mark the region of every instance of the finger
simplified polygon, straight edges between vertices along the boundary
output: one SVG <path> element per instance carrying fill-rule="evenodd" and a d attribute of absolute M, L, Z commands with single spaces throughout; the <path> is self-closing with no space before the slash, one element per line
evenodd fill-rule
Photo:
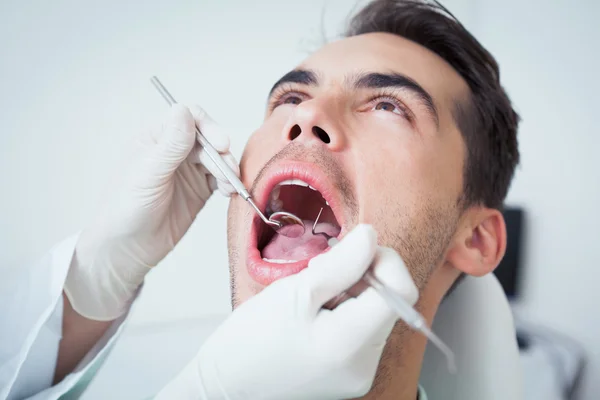
<path fill-rule="evenodd" d="M 378 280 L 394 292 L 404 298 L 409 304 L 413 305 L 417 302 L 419 295 L 418 290 L 407 267 L 398 253 L 393 249 L 385 247 L 379 247 L 371 271 Z"/>
<path fill-rule="evenodd" d="M 200 159 L 200 154 L 202 150 L 202 145 L 201 147 L 200 143 L 196 142 L 193 148 L 190 152 L 187 158 L 187 161 L 193 164 L 201 164 Z"/>
<path fill-rule="evenodd" d="M 223 153 L 229 151 L 230 143 L 229 135 L 198 105 L 190 107 L 196 125 L 204 136 L 218 152 Z"/>
<path fill-rule="evenodd" d="M 236 175 L 236 176 L 240 177 L 240 169 L 239 164 L 234 156 L 229 152 L 222 154 L 222 156 L 226 163 L 230 168 Z"/>
<path fill-rule="evenodd" d="M 226 197 L 230 197 L 237 192 L 234 187 L 230 184 L 225 182 L 219 181 L 218 182 L 218 187 L 219 191 L 222 195 Z"/>
<path fill-rule="evenodd" d="M 209 172 L 213 175 L 220 181 L 224 182 L 228 182 L 228 180 L 225 176 L 221 170 L 208 154 L 206 151 L 201 150 L 199 154 L 199 159 L 202 165 L 204 165 Z M 238 166 L 233 156 L 228 153 L 222 156 L 222 158 L 225 162 L 225 167 L 229 167 L 239 178 L 240 171 Z"/>
<path fill-rule="evenodd" d="M 352 339 L 362 343 L 367 340 L 374 344 L 385 342 L 398 317 L 394 311 L 374 288 L 368 287 L 365 291 L 355 298 L 346 301 L 335 309 L 328 317 L 327 323 L 342 327 L 346 331 L 352 331 L 356 336 Z M 372 272 L 380 282 L 384 283 L 388 288 L 399 294 L 413 305 L 417 301 L 418 291 L 401 257 L 392 249 L 379 247 L 372 266 Z"/>
<path fill-rule="evenodd" d="M 225 197 L 229 197 L 236 192 L 234 188 L 230 183 L 217 180 L 203 165 L 197 164 L 198 169 L 202 174 L 206 178 L 208 186 L 211 192 L 211 193 L 217 190 Z"/>
<path fill-rule="evenodd" d="M 408 269 L 402 259 L 396 251 L 390 248 L 384 247 L 379 247 L 373 260 L 370 271 L 378 280 L 389 288 L 395 293 L 403 297 L 410 305 L 414 305 L 418 299 L 418 290 Z M 362 293 L 369 285 L 365 280 L 361 280 L 340 296 L 327 303 L 328 308 L 334 308 L 350 297 L 356 297 Z M 382 257 L 391 262 L 379 262 Z M 332 301 L 337 299 L 337 302 Z"/>
<path fill-rule="evenodd" d="M 221 194 L 226 197 L 229 197 L 236 192 L 234 187 L 225 177 L 221 170 L 216 165 L 208 155 L 208 154 L 202 151 L 202 147 L 200 144 L 196 144 L 196 148 L 192 151 L 188 157 L 188 162 L 189 162 L 201 167 L 201 169 L 205 171 L 209 186 L 212 192 L 218 189 Z M 229 152 L 221 156 L 228 167 L 229 166 L 238 177 L 240 173 L 239 167 L 236 160 Z"/>
<path fill-rule="evenodd" d="M 187 157 L 187 161 L 194 164 L 203 164 L 203 160 L 208 160 L 212 161 L 208 154 L 200 143 L 196 142 L 192 150 Z M 238 163 L 235 158 L 230 152 L 220 154 L 226 163 L 236 174 L 239 178 L 240 172 Z"/>
<path fill-rule="evenodd" d="M 366 343 L 373 345 L 377 345 L 384 344 L 391 332 L 398 318 L 396 314 L 386 303 L 373 287 L 368 287 L 361 295 L 355 298 L 350 298 L 328 314 L 320 314 L 315 321 L 316 325 L 319 329 L 327 329 L 327 327 L 335 326 L 340 331 L 351 333 L 346 337 L 340 337 L 339 340 L 348 340 L 344 345 L 349 347 L 356 346 L 362 346 Z"/>
<path fill-rule="evenodd" d="M 154 167 L 159 169 L 158 173 L 170 174 L 176 170 L 182 162 L 186 159 L 193 148 L 195 143 L 194 122 L 192 115 L 186 107 L 174 103 L 163 125 L 157 141 L 156 152 L 153 156 Z"/>
<path fill-rule="evenodd" d="M 353 296 L 349 295 L 347 291 L 341 293 L 323 305 L 324 310 L 325 309 L 332 310 L 345 301 Z"/>
<path fill-rule="evenodd" d="M 202 145 L 200 143 L 196 143 L 193 149 L 188 156 L 187 161 L 194 164 L 202 164 L 204 160 L 209 159 L 207 160 L 213 161 L 204 150 Z M 221 156 L 229 167 L 235 172 L 238 177 L 240 176 L 240 171 L 238 162 L 232 154 L 228 152 L 220 154 Z"/>
<path fill-rule="evenodd" d="M 212 193 L 218 189 L 218 182 L 216 178 L 212 175 L 208 173 L 206 176 L 209 188 Z"/>
<path fill-rule="evenodd" d="M 326 302 L 349 288 L 361 279 L 374 257 L 377 246 L 377 236 L 375 230 L 369 225 L 362 224 L 357 226 L 349 233 L 331 250 L 314 258 L 309 262 L 309 266 L 298 274 L 299 279 L 305 290 L 309 294 L 312 301 L 311 310 L 316 313 Z"/>
<path fill-rule="evenodd" d="M 213 191 L 217 190 L 225 197 L 229 197 L 236 192 L 235 188 L 228 182 L 222 181 L 217 179 L 209 173 L 207 173 L 207 179 L 210 185 L 215 185 Z"/>

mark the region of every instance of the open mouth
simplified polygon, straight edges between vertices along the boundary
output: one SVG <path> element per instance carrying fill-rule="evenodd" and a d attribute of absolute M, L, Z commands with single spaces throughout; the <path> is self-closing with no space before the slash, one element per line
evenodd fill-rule
<path fill-rule="evenodd" d="M 341 212 L 336 212 L 338 206 L 337 193 L 321 171 L 310 165 L 303 164 L 302 167 L 296 164 L 275 172 L 269 177 L 265 177 L 265 184 L 262 191 L 257 194 L 257 200 L 267 216 L 278 211 L 285 211 L 293 214 L 303 220 L 305 227 L 305 234 L 295 237 L 288 237 L 276 232 L 265 224 L 256 215 L 251 232 L 248 266 L 249 272 L 253 279 L 259 283 L 267 285 L 278 279 L 298 272 L 307 266 L 309 260 L 329 249 L 328 238 L 341 236 L 342 230 Z M 313 233 L 313 225 L 322 208 L 322 211 Z"/>

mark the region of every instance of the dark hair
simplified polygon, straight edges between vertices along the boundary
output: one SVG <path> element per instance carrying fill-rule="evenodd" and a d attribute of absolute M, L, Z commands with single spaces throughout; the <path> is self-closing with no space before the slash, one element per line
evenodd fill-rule
<path fill-rule="evenodd" d="M 354 36 L 367 33 L 378 32 L 394 34 L 415 42 L 440 56 L 460 74 L 470 88 L 470 97 L 456 102 L 453 115 L 465 141 L 467 150 L 464 173 L 464 188 L 461 203 L 464 207 L 477 204 L 492 208 L 501 209 L 519 160 L 517 133 L 519 116 L 513 109 L 507 94 L 500 84 L 498 64 L 494 58 L 464 27 L 448 10 L 436 1 L 396 0 L 374 0 L 351 19 L 345 36 Z"/>

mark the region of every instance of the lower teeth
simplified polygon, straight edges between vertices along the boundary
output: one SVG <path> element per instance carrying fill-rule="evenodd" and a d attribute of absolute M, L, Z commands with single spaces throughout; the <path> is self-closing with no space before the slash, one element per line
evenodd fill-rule
<path fill-rule="evenodd" d="M 263 258 L 263 262 L 264 261 L 272 263 L 280 264 L 293 263 L 298 261 L 296 260 L 291 260 L 273 259 Z"/>

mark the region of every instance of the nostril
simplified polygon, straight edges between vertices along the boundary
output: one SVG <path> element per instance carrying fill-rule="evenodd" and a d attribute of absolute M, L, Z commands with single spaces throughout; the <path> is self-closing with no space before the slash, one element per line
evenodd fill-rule
<path fill-rule="evenodd" d="M 301 134 L 301 130 L 300 126 L 296 124 L 291 129 L 289 135 L 290 140 L 294 140 Z"/>
<path fill-rule="evenodd" d="M 313 134 L 318 137 L 319 137 L 320 140 L 327 144 L 331 142 L 329 135 L 321 128 L 317 126 L 314 126 L 312 129 Z"/>

